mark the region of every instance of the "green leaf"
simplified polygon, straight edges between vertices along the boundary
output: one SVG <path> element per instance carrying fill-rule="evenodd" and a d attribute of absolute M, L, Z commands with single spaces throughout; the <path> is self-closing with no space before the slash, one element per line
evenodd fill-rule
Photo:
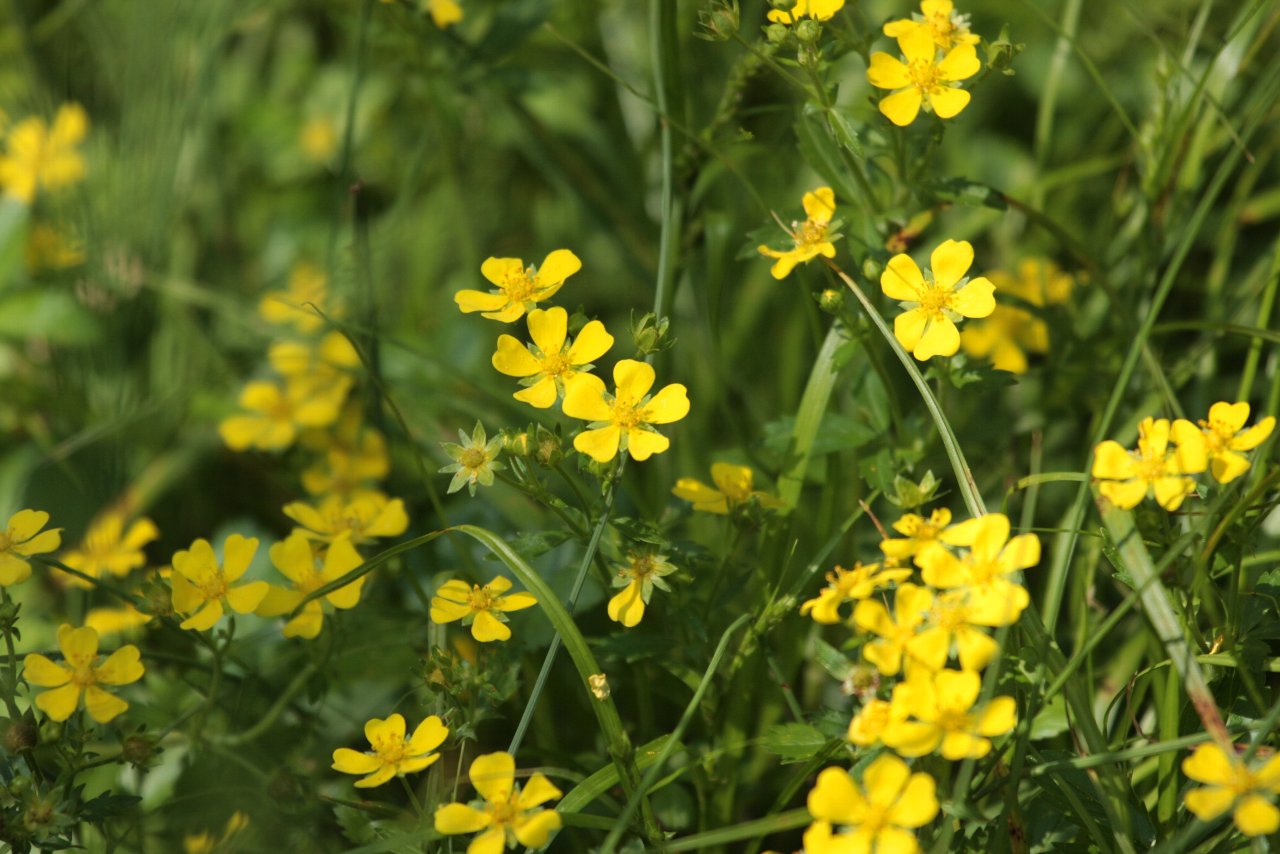
<path fill-rule="evenodd" d="M 828 740 L 816 727 L 799 723 L 788 723 L 771 726 L 766 732 L 761 743 L 764 749 L 789 761 L 804 761 L 815 755 L 826 746 Z"/>

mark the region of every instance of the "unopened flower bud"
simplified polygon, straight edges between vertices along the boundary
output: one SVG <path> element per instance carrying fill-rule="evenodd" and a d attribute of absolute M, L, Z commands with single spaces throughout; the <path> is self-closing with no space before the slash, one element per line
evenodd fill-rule
<path fill-rule="evenodd" d="M 811 44 L 815 43 L 820 39 L 822 31 L 822 26 L 818 21 L 811 19 L 803 19 L 795 25 L 795 32 L 798 39 L 801 43 Z"/>
<path fill-rule="evenodd" d="M 822 291 L 818 297 L 819 306 L 825 312 L 831 314 L 838 314 L 844 306 L 844 297 L 842 292 L 833 288 L 829 288 Z"/>

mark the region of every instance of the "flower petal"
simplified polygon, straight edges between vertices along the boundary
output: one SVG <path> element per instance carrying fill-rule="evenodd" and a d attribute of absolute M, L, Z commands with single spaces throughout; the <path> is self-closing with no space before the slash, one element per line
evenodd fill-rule
<path fill-rule="evenodd" d="M 898 36 L 897 41 L 901 51 L 911 62 L 925 62 L 932 65 L 934 61 L 936 48 L 931 29 L 926 26 L 920 26 Z"/>
<path fill-rule="evenodd" d="M 1249 793 L 1242 796 L 1236 805 L 1233 815 L 1234 822 L 1238 829 L 1247 836 L 1257 836 L 1273 834 L 1280 828 L 1280 810 L 1266 799 L 1255 793 Z"/>
<path fill-rule="evenodd" d="M 254 581 L 229 589 L 226 594 L 227 601 L 233 611 L 240 614 L 247 614 L 253 612 L 266 596 L 269 588 L 268 582 L 262 581 Z"/>
<path fill-rule="evenodd" d="M 844 825 L 855 825 L 859 823 L 867 808 L 866 799 L 846 770 L 836 767 L 828 767 L 819 774 L 815 786 L 808 795 L 807 804 L 810 813 L 817 819 Z"/>
<path fill-rule="evenodd" d="M 574 440 L 574 449 L 586 454 L 597 462 L 603 463 L 611 461 L 617 454 L 621 437 L 621 429 L 616 425 L 611 424 L 607 427 L 595 430 L 589 430 L 579 434 Z M 566 408 L 568 399 L 566 395 Z"/>
<path fill-rule="evenodd" d="M 31 685 L 39 687 L 57 687 L 67 684 L 71 679 L 74 672 L 54 662 L 45 656 L 37 653 L 32 653 L 25 656 L 22 677 Z"/>
<path fill-rule="evenodd" d="M 675 422 L 683 418 L 688 414 L 690 407 L 686 387 L 678 383 L 673 383 L 662 388 L 658 393 L 654 395 L 640 413 L 641 420 L 653 424 L 663 424 Z"/>
<path fill-rule="evenodd" d="M 911 79 L 908 68 L 901 60 L 885 52 L 876 52 L 871 55 L 870 62 L 866 75 L 869 82 L 875 87 L 885 89 L 899 89 L 912 85 Z"/>
<path fill-rule="evenodd" d="M 545 376 L 532 386 L 512 394 L 514 398 L 537 408 L 545 409 L 554 405 L 558 396 L 558 391 L 556 383 L 551 377 Z"/>
<path fill-rule="evenodd" d="M 571 364 L 578 366 L 589 364 L 602 356 L 610 350 L 614 343 L 614 337 L 608 333 L 603 323 L 597 320 L 593 320 L 586 324 L 577 335 L 568 351 L 568 357 Z"/>
<path fill-rule="evenodd" d="M 958 313 L 967 318 L 981 318 L 989 316 L 995 311 L 996 305 L 994 297 L 995 285 L 986 278 L 978 277 L 971 280 L 952 297 L 951 308 Z"/>
<path fill-rule="evenodd" d="M 935 317 L 930 319 L 912 352 L 918 360 L 925 361 L 936 356 L 950 357 L 958 351 L 960 341 L 957 326 L 947 317 Z"/>
<path fill-rule="evenodd" d="M 142 678 L 146 670 L 140 660 L 140 651 L 135 645 L 126 645 L 113 652 L 97 667 L 93 671 L 95 677 L 98 682 L 109 685 L 123 685 L 132 683 Z"/>
<path fill-rule="evenodd" d="M 439 807 L 434 813 L 434 829 L 439 833 L 449 835 L 473 833 L 491 825 L 492 817 L 486 813 L 461 803 L 453 803 Z"/>
<path fill-rule="evenodd" d="M 562 407 L 565 414 L 569 417 L 593 422 L 610 420 L 612 413 L 611 407 L 604 401 L 605 387 L 604 382 L 598 377 L 592 374 L 584 374 L 567 387 Z"/>
<path fill-rule="evenodd" d="M 508 305 L 508 299 L 505 293 L 496 294 L 469 289 L 458 291 L 455 295 L 455 301 L 461 311 L 465 313 L 480 312 L 494 312 Z"/>
<path fill-rule="evenodd" d="M 504 803 L 508 801 L 514 784 L 515 761 L 513 756 L 506 752 L 495 752 L 478 756 L 472 763 L 469 770 L 469 777 L 475 789 L 490 803 Z"/>
<path fill-rule="evenodd" d="M 449 730 L 438 716 L 432 715 L 423 720 L 415 729 L 408 743 L 407 753 L 411 755 L 425 754 L 438 748 L 448 736 Z"/>
<path fill-rule="evenodd" d="M 506 257 L 502 258 L 496 257 L 489 257 L 482 263 L 480 272 L 485 279 L 496 286 L 504 287 L 508 280 L 523 275 L 525 269 L 522 259 Z M 504 294 L 501 301 L 505 304 L 506 298 Z"/>
<path fill-rule="evenodd" d="M 539 362 L 529 351 L 524 344 L 511 335 L 503 334 L 498 338 L 496 350 L 491 359 L 492 366 L 504 375 L 515 377 L 526 377 L 536 375 L 542 370 Z"/>
<path fill-rule="evenodd" d="M 954 287 L 971 267 L 974 256 L 972 245 L 967 241 L 958 241 L 949 239 L 935 248 L 931 254 L 930 263 L 935 285 L 949 290 Z"/>
<path fill-rule="evenodd" d="M 918 345 L 925 330 L 928 325 L 928 316 L 922 311 L 918 309 L 910 309 L 897 316 L 894 322 L 894 335 L 902 347 L 909 352 L 914 351 Z"/>
<path fill-rule="evenodd" d="M 936 67 L 938 77 L 942 80 L 954 82 L 964 80 L 978 73 L 981 69 L 982 65 L 976 54 L 976 50 L 972 44 L 961 44 L 951 49 Z"/>
<path fill-rule="evenodd" d="M 259 543 L 258 538 L 247 538 L 239 534 L 232 534 L 224 541 L 223 554 L 223 575 L 229 583 L 234 582 L 240 578 L 248 568 L 257 550 Z"/>
<path fill-rule="evenodd" d="M 35 699 L 35 705 L 51 719 L 55 721 L 65 721 L 75 710 L 79 704 L 81 692 L 81 687 L 73 682 L 38 695 Z"/>
<path fill-rule="evenodd" d="M 382 766 L 382 761 L 379 757 L 347 748 L 337 748 L 332 755 L 332 768 L 342 773 L 363 775 L 372 773 Z"/>
<path fill-rule="evenodd" d="M 900 127 L 905 127 L 911 124 L 918 115 L 922 102 L 922 96 L 918 88 L 913 86 L 899 91 L 879 101 L 879 111 L 894 124 Z"/>
<path fill-rule="evenodd" d="M 517 818 L 514 824 L 514 832 L 518 842 L 528 848 L 539 848 L 547 844 L 551 833 L 561 827 L 561 819 L 559 814 L 552 810 L 542 810 L 531 816 Z"/>
<path fill-rule="evenodd" d="M 1231 788 L 1235 782 L 1237 766 L 1233 757 L 1228 757 L 1220 747 L 1210 741 L 1199 745 L 1182 763 L 1182 771 L 1189 778 L 1198 782 Z"/>
<path fill-rule="evenodd" d="M 571 251 L 567 249 L 557 249 L 548 254 L 539 268 L 536 275 L 539 285 L 544 288 L 563 283 L 567 278 L 580 270 L 582 266 L 581 260 Z"/>
<path fill-rule="evenodd" d="M 957 87 L 943 85 L 934 88 L 929 93 L 929 102 L 934 113 L 941 119 L 948 119 L 954 117 L 964 110 L 971 100 L 971 94 L 967 91 Z"/>
<path fill-rule="evenodd" d="M 540 773 L 534 773 L 523 787 L 518 799 L 518 807 L 526 811 L 549 801 L 561 798 L 563 794 L 546 776 Z"/>
<path fill-rule="evenodd" d="M 634 579 L 622 590 L 610 599 L 607 606 L 608 615 L 610 619 L 623 625 L 628 628 L 633 627 L 641 622 L 646 608 L 642 595 L 642 586 L 640 581 Z"/>
<path fill-rule="evenodd" d="M 127 702 L 94 685 L 88 685 L 85 690 L 85 708 L 92 719 L 101 724 L 106 724 L 127 710 L 128 706 Z"/>
<path fill-rule="evenodd" d="M 507 641 L 511 636 L 511 632 L 507 625 L 500 621 L 488 610 L 477 611 L 471 627 L 472 636 L 480 642 Z"/>
<path fill-rule="evenodd" d="M 627 434 L 627 448 L 629 455 L 638 461 L 644 461 L 654 454 L 661 453 L 667 450 L 670 444 L 669 439 L 661 434 L 653 431 L 637 429 L 630 429 Z"/>
<path fill-rule="evenodd" d="M 12 541 L 20 543 L 31 539 L 48 521 L 51 516 L 47 512 L 28 509 L 23 509 L 14 514 L 8 519 L 7 532 Z"/>
<path fill-rule="evenodd" d="M 835 208 L 834 191 L 829 187 L 820 187 L 811 192 L 805 193 L 802 199 L 802 205 L 807 217 L 814 222 L 826 224 L 830 222 L 834 214 Z"/>
<path fill-rule="evenodd" d="M 546 356 L 560 353 L 563 348 L 567 335 L 568 316 L 566 310 L 560 307 L 553 307 L 545 310 L 536 309 L 528 314 L 527 322 L 532 340 L 542 353 Z"/>
<path fill-rule="evenodd" d="M 613 374 L 618 402 L 634 406 L 649 392 L 655 382 L 655 372 L 652 366 L 647 363 L 625 358 L 614 365 Z"/>

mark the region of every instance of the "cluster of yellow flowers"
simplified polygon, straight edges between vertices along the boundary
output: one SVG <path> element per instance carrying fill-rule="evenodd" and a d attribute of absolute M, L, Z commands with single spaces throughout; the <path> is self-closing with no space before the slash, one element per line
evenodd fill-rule
<path fill-rule="evenodd" d="M 1030 601 L 1016 574 L 1040 562 L 1040 542 L 1033 533 L 1011 536 L 1008 517 L 995 513 L 952 525 L 950 511 L 940 508 L 927 517 L 907 513 L 892 526 L 902 537 L 882 541 L 883 562 L 836 569 L 828 577 L 828 586 L 800 609 L 820 624 L 849 624 L 867 637 L 862 647 L 863 658 L 883 677 L 896 678 L 885 699 L 874 689 L 851 720 L 847 739 L 858 748 L 886 747 L 898 755 L 880 755 L 864 772 L 861 789 L 842 768 L 825 769 L 808 799 L 815 821 L 804 837 L 806 854 L 833 854 L 858 840 L 908 853 L 918 848 L 910 831 L 932 820 L 938 810 L 933 779 L 924 773 L 911 774 L 900 757 L 913 758 L 937 752 L 948 761 L 984 757 L 992 748 L 992 739 L 1012 732 L 1017 716 L 1014 698 L 1001 695 L 979 705 L 981 673 L 999 650 L 989 630 L 1015 623 Z M 854 602 L 851 618 L 842 616 L 841 607 Z M 893 594 L 892 609 L 880 598 L 891 589 Z M 835 834 L 833 825 L 848 828 Z"/>
<path fill-rule="evenodd" d="M 79 148 L 88 132 L 88 116 L 80 104 L 68 103 L 60 107 L 51 125 L 39 116 L 28 116 L 10 125 L 7 116 L 0 110 L 0 134 L 3 138 L 3 149 L 0 153 L 0 194 L 23 205 L 33 205 L 40 194 L 63 190 L 83 181 L 87 171 L 85 159 Z M 29 230 L 25 254 L 26 265 L 32 270 L 69 268 L 81 264 L 85 256 L 80 242 L 68 234 L 66 227 L 37 222 Z"/>
<path fill-rule="evenodd" d="M 1219 484 L 1229 483 L 1249 469 L 1250 463 L 1243 453 L 1254 449 L 1270 435 L 1275 425 L 1275 418 L 1269 415 L 1250 428 L 1244 429 L 1251 409 L 1247 402 L 1228 403 L 1224 401 L 1211 405 L 1207 418 L 1195 424 L 1185 419 L 1170 420 L 1147 417 L 1138 424 L 1137 448 L 1129 451 L 1114 440 L 1105 440 L 1096 447 L 1091 472 L 1101 495 L 1120 509 L 1132 509 L 1150 495 L 1166 510 L 1174 512 L 1196 488 L 1196 482 L 1191 476 L 1209 471 Z"/>
<path fill-rule="evenodd" d="M 1028 369 L 1028 354 L 1046 354 L 1049 348 L 1049 331 L 1044 319 L 1017 305 L 1000 303 L 982 323 L 968 324 L 961 334 L 961 346 L 966 354 L 972 357 L 989 359 L 995 369 L 1023 375 Z M 989 272 L 988 277 L 1000 293 L 1013 296 L 1037 309 L 1066 304 L 1075 286 L 1075 280 L 1050 260 L 1042 258 L 1027 258 L 1019 263 L 1014 275 L 998 270 Z"/>

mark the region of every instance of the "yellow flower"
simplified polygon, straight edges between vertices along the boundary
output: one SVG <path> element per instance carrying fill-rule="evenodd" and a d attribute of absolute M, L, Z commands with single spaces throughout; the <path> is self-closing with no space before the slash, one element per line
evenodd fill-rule
<path fill-rule="evenodd" d="M 64 269 L 82 264 L 85 259 L 83 244 L 70 236 L 62 233 L 47 225 L 37 224 L 29 232 L 25 249 L 25 261 L 28 268 L 33 271 Z"/>
<path fill-rule="evenodd" d="M 939 749 L 945 759 L 952 761 L 968 758 L 981 758 L 990 752 L 992 738 L 1011 732 L 1016 723 L 1016 703 L 1012 697 L 996 697 L 983 707 L 973 709 L 981 688 L 981 679 L 977 672 L 942 670 L 930 676 L 919 670 L 918 675 L 897 687 L 903 695 L 899 699 L 912 719 L 892 722 L 883 733 L 883 742 L 901 755 L 909 757 L 921 756 Z"/>
<path fill-rule="evenodd" d="M 1091 473 L 1098 482 L 1099 493 L 1120 509 L 1131 509 L 1152 493 L 1160 506 L 1169 511 L 1177 510 L 1184 498 L 1195 490 L 1195 481 L 1187 475 L 1203 472 L 1208 464 L 1206 439 L 1201 430 L 1185 419 L 1176 419 L 1171 426 L 1169 420 L 1146 417 L 1139 425 L 1138 448 L 1130 452 L 1113 440 L 1105 440 L 1096 447 Z"/>
<path fill-rule="evenodd" d="M 179 627 L 203 632 L 212 627 L 223 617 L 225 605 L 238 614 L 246 614 L 255 610 L 269 591 L 266 581 L 254 581 L 232 587 L 244 574 L 255 555 L 259 542 L 256 538 L 248 538 L 233 533 L 225 540 L 223 548 L 223 564 L 220 568 L 210 542 L 198 538 L 188 550 L 175 553 L 172 560 L 172 603 L 176 613 L 188 615 Z"/>
<path fill-rule="evenodd" d="M 26 558 L 55 551 L 61 546 L 61 529 L 41 531 L 50 518 L 47 512 L 24 509 L 9 517 L 5 530 L 0 531 L 0 586 L 9 586 L 25 580 L 30 576 L 31 566 Z"/>
<path fill-rule="evenodd" d="M 948 508 L 938 508 L 933 511 L 927 520 L 916 514 L 905 514 L 892 524 L 893 529 L 904 535 L 905 539 L 885 539 L 880 544 L 880 548 L 887 558 L 901 560 L 915 555 L 926 544 L 935 540 L 950 525 L 952 514 Z"/>
<path fill-rule="evenodd" d="M 911 773 L 905 762 L 893 755 L 884 754 L 872 761 L 863 772 L 860 787 L 844 769 L 832 767 L 822 770 L 808 796 L 807 806 L 816 821 L 804 832 L 804 854 L 852 854 L 856 852 L 879 852 L 883 854 L 913 854 L 920 849 L 912 831 L 934 820 L 939 808 L 934 779 L 924 772 Z M 844 832 L 834 833 L 833 825 L 845 828 Z"/>
<path fill-rule="evenodd" d="M 610 619 L 623 624 L 627 628 L 633 627 L 641 621 L 655 586 L 667 592 L 672 591 L 663 578 L 677 570 L 668 562 L 665 556 L 648 553 L 631 554 L 627 566 L 619 567 L 612 582 L 614 587 L 624 587 L 622 591 L 613 596 L 608 603 L 607 610 Z"/>
<path fill-rule="evenodd" d="M 296 529 L 287 539 L 270 547 L 269 556 L 274 566 L 292 583 L 291 587 L 271 585 L 255 612 L 260 616 L 273 617 L 292 612 L 306 596 L 322 586 L 334 581 L 362 564 L 363 560 L 346 536 L 334 539 L 324 553 L 322 563 L 318 568 L 320 557 L 306 536 Z M 285 624 L 283 634 L 288 637 L 316 638 L 322 629 L 324 610 L 320 599 L 309 601 L 300 613 Z M 336 608 L 349 609 L 357 606 L 366 575 L 322 597 Z"/>
<path fill-rule="evenodd" d="M 690 406 L 685 385 L 669 384 L 650 397 L 649 392 L 655 381 L 655 370 L 647 363 L 626 359 L 616 363 L 613 370 L 616 392 L 610 399 L 602 381 L 594 375 L 584 375 L 566 391 L 562 409 L 567 416 L 592 422 L 574 440 L 574 448 L 601 463 L 610 461 L 622 450 L 640 462 L 668 449 L 670 441 L 648 425 L 672 423 L 686 417 Z"/>
<path fill-rule="evenodd" d="M 100 685 L 123 686 L 137 681 L 145 674 L 138 648 L 132 645 L 122 646 L 99 664 L 98 659 L 99 635 L 90 627 L 74 628 L 66 623 L 58 628 L 58 643 L 65 661 L 65 667 L 40 654 L 28 654 L 24 661 L 23 678 L 32 685 L 50 689 L 36 696 L 34 704 L 54 721 L 66 721 L 80 704 L 82 696 L 89 715 L 98 723 L 106 724 L 129 708 L 128 703 L 105 691 Z"/>
<path fill-rule="evenodd" d="M 796 265 L 806 262 L 818 256 L 833 258 L 837 252 L 828 233 L 835 210 L 834 193 L 830 187 L 821 187 L 804 195 L 802 202 L 807 218 L 804 222 L 792 221 L 791 234 L 794 246 L 788 250 L 775 250 L 765 245 L 757 247 L 760 254 L 777 259 L 770 270 L 774 278 L 780 280 L 786 277 Z"/>
<path fill-rule="evenodd" d="M 1188 791 L 1184 798 L 1187 808 L 1201 821 L 1211 821 L 1229 810 L 1233 810 L 1233 819 L 1237 828 L 1247 836 L 1270 835 L 1280 829 L 1280 811 L 1272 802 L 1274 796 L 1280 793 L 1280 756 L 1272 758 L 1256 771 L 1249 768 L 1236 756 L 1228 754 L 1215 743 L 1200 744 L 1182 763 L 1183 773 L 1192 780 L 1208 785 Z"/>
<path fill-rule="evenodd" d="M 301 438 L 304 444 L 322 455 L 322 459 L 303 471 L 302 480 L 304 488 L 313 495 L 335 495 L 350 500 L 366 490 L 362 489 L 367 482 L 380 480 L 389 474 L 389 459 L 385 437 L 375 428 L 364 424 L 360 406 L 349 404 L 331 430 L 310 431 Z"/>
<path fill-rule="evenodd" d="M 439 469 L 439 473 L 454 473 L 446 494 L 451 494 L 467 486 L 471 496 L 475 495 L 477 485 L 490 486 L 493 482 L 495 472 L 506 467 L 497 459 L 502 453 L 503 441 L 501 435 L 488 439 L 484 426 L 478 420 L 470 436 L 460 429 L 459 436 L 462 444 L 450 443 L 441 443 L 443 449 L 454 462 Z"/>
<path fill-rule="evenodd" d="M 115 634 L 135 634 L 133 630 L 149 622 L 152 618 L 150 614 L 143 613 L 131 604 L 127 604 L 121 607 L 103 607 L 90 609 L 84 619 L 85 626 L 93 629 L 102 637 Z"/>
<path fill-rule="evenodd" d="M 90 525 L 80 546 L 64 555 L 61 561 L 68 566 L 94 578 L 100 577 L 104 572 L 120 577 L 146 564 L 143 547 L 159 537 L 159 531 L 151 520 L 144 517 L 133 522 L 126 532 L 124 527 L 125 517 L 120 511 L 111 510 L 102 514 Z M 68 580 L 73 585 L 87 587 L 89 583 L 71 575 Z"/>
<path fill-rule="evenodd" d="M 781 500 L 765 492 L 753 490 L 753 470 L 748 467 L 718 462 L 711 465 L 711 478 L 715 486 L 710 486 L 695 478 L 679 478 L 672 492 L 676 497 L 692 502 L 694 511 L 727 514 L 755 498 L 763 508 L 773 508 L 781 506 Z"/>
<path fill-rule="evenodd" d="M 298 341 L 283 341 L 273 344 L 268 351 L 268 358 L 272 366 L 279 374 L 288 379 L 309 382 L 320 388 L 326 388 L 331 385 L 345 383 L 349 385 L 354 381 L 350 372 L 360 366 L 359 354 L 348 338 L 340 332 L 331 331 L 314 343 Z"/>
<path fill-rule="evenodd" d="M 962 558 L 958 558 L 938 542 L 927 544 L 915 557 L 925 584 L 942 589 L 964 589 L 964 613 L 966 622 L 987 626 L 1002 626 L 1014 623 L 1030 602 L 1026 589 L 1006 576 L 1039 564 L 1041 543 L 1036 535 L 1028 533 L 1009 538 L 1010 526 L 1007 515 L 994 513 L 960 523 L 948 531 L 946 541 L 953 545 L 967 547 L 970 551 Z"/>
<path fill-rule="evenodd" d="M 504 613 L 531 607 L 537 603 L 536 597 L 528 591 L 503 595 L 513 584 L 505 576 L 498 576 L 485 585 L 471 585 L 456 579 L 445 582 L 431 600 L 430 617 L 432 621 L 440 624 L 461 620 L 464 626 L 470 624 L 472 636 L 479 642 L 506 641 L 511 637 L 511 630 L 504 624 L 508 621 Z"/>
<path fill-rule="evenodd" d="M 921 0 L 921 14 L 913 15 L 913 19 L 901 19 L 886 23 L 883 29 L 884 35 L 895 39 L 917 28 L 925 29 L 929 32 L 939 50 L 946 51 L 956 45 L 977 45 L 980 40 L 978 36 L 970 32 L 968 16 L 955 13 L 953 0 Z"/>
<path fill-rule="evenodd" d="M 778 9 L 772 9 L 767 14 L 768 20 L 774 23 L 791 24 L 804 17 L 808 17 L 817 20 L 827 20 L 834 16 L 845 4 L 845 0 L 796 0 L 795 4 L 789 12 Z"/>
<path fill-rule="evenodd" d="M 239 835 L 249 824 L 249 817 L 241 811 L 235 811 L 228 820 L 224 828 L 221 838 L 215 840 L 211 832 L 206 830 L 199 834 L 191 835 L 185 835 L 183 840 L 184 854 L 215 854 L 233 851 L 232 843 L 235 836 Z"/>
<path fill-rule="evenodd" d="M 488 292 L 473 290 L 463 290 L 455 293 L 455 301 L 464 313 L 480 311 L 484 317 L 506 323 L 517 320 L 538 303 L 547 300 L 557 292 L 567 278 L 580 270 L 582 265 L 580 260 L 571 250 L 559 249 L 550 253 L 539 268 L 525 267 L 521 259 L 489 257 L 482 265 L 481 274 L 498 289 Z"/>
<path fill-rule="evenodd" d="M 478 808 L 462 803 L 452 803 L 439 807 L 434 813 L 434 828 L 439 833 L 450 835 L 483 832 L 472 840 L 467 849 L 467 854 L 500 854 L 508 847 L 517 843 L 528 848 L 539 848 L 547 844 L 551 833 L 561 827 L 560 815 L 553 810 L 541 809 L 541 805 L 562 797 L 562 792 L 541 773 L 532 774 L 523 788 L 515 786 L 515 761 L 511 754 L 504 752 L 479 755 L 470 765 L 469 776 L 474 787 L 485 802 Z"/>
<path fill-rule="evenodd" d="M 815 622 L 823 624 L 835 624 L 842 620 L 837 609 L 846 602 L 864 600 L 877 590 L 904 580 L 912 575 L 910 569 L 890 566 L 881 567 L 878 563 L 864 565 L 857 561 L 853 569 L 847 570 L 839 566 L 825 576 L 829 584 L 820 591 L 817 597 L 801 604 L 800 615 L 811 615 Z"/>
<path fill-rule="evenodd" d="M 883 674 L 889 676 L 897 675 L 903 668 L 903 659 L 908 650 L 908 644 L 916 635 L 927 613 L 933 606 L 933 594 L 926 588 L 903 582 L 894 592 L 894 611 L 892 617 L 884 604 L 877 599 L 866 599 L 856 604 L 852 619 L 858 628 L 879 636 L 863 647 L 863 656 Z"/>
<path fill-rule="evenodd" d="M 433 24 L 440 29 L 445 29 L 455 23 L 460 22 L 463 18 L 463 12 L 459 3 L 454 0 L 424 0 L 424 6 L 432 19 Z"/>
<path fill-rule="evenodd" d="M 335 495 L 324 499 L 316 506 L 300 501 L 290 503 L 283 508 L 284 514 L 299 524 L 302 532 L 308 538 L 325 542 L 332 542 L 345 537 L 354 545 L 358 546 L 376 539 L 400 536 L 408 528 L 408 519 L 402 499 L 391 499 L 380 493 L 371 491 L 348 502 Z"/>
<path fill-rule="evenodd" d="M 851 719 L 846 738 L 857 747 L 870 747 L 880 742 L 885 730 L 895 721 L 904 719 L 908 714 L 902 704 L 874 698 L 863 705 L 856 715 Z"/>
<path fill-rule="evenodd" d="M 432 752 L 442 744 L 450 732 L 438 716 L 432 715 L 423 720 L 406 739 L 406 722 L 402 715 L 394 713 L 385 720 L 374 718 L 365 723 L 364 732 L 372 750 L 361 753 L 348 748 L 338 748 L 332 753 L 333 769 L 345 774 L 366 775 L 353 784 L 358 788 L 371 788 L 384 784 L 394 777 L 417 772 L 428 767 L 440 758 L 440 754 Z"/>
<path fill-rule="evenodd" d="M 1218 402 L 1211 406 L 1207 419 L 1199 422 L 1204 437 L 1212 475 L 1220 483 L 1228 483 L 1244 473 L 1249 468 L 1250 462 L 1238 452 L 1253 450 L 1273 432 L 1276 420 L 1274 416 L 1267 416 L 1246 431 L 1243 426 L 1248 419 L 1250 407 L 1247 402 L 1230 403 Z"/>
<path fill-rule="evenodd" d="M 955 322 L 963 317 L 976 318 L 989 316 L 995 308 L 994 285 L 984 277 L 969 279 L 965 275 L 973 263 L 973 248 L 967 241 L 947 240 L 931 252 L 931 278 L 926 278 L 915 262 L 906 254 L 895 255 L 889 262 L 881 277 L 882 290 L 889 297 L 900 301 L 905 311 L 895 319 L 894 332 L 899 343 L 922 362 L 937 355 L 952 356 L 959 349 L 960 337 Z"/>
<path fill-rule="evenodd" d="M 270 292 L 263 296 L 259 305 L 259 312 L 262 318 L 272 324 L 293 326 L 299 333 L 309 333 L 317 330 L 326 322 L 320 313 L 333 314 L 333 310 L 327 303 L 327 277 L 321 268 L 308 262 L 299 262 L 293 268 L 285 290 Z"/>
<path fill-rule="evenodd" d="M 246 384 L 239 398 L 239 405 L 250 412 L 226 417 L 219 426 L 219 433 L 228 447 L 239 452 L 251 448 L 267 451 L 282 450 L 292 446 L 301 429 L 327 426 L 337 419 L 350 385 L 349 381 L 319 384 L 312 382 L 291 382 L 284 388 L 270 381 L 252 381 Z"/>
<path fill-rule="evenodd" d="M 0 158 L 0 185 L 6 194 L 28 204 L 34 200 L 39 189 L 54 190 L 77 183 L 84 178 L 86 171 L 85 162 L 77 147 L 87 133 L 88 121 L 85 111 L 77 104 L 71 103 L 60 106 L 51 128 L 40 117 L 28 117 L 15 124 L 8 132 L 6 151 Z"/>
<path fill-rule="evenodd" d="M 934 37 L 930 28 L 917 26 L 895 37 L 906 62 L 883 52 L 872 53 L 867 73 L 868 81 L 877 88 L 897 90 L 880 101 L 879 109 L 891 122 L 900 127 L 908 126 L 915 120 L 922 106 L 944 120 L 959 114 L 970 103 L 970 93 L 952 84 L 971 77 L 982 68 L 973 44 L 962 43 L 949 50 L 941 61 L 936 61 Z"/>
<path fill-rule="evenodd" d="M 499 337 L 492 361 L 494 368 L 507 376 L 523 378 L 521 384 L 528 387 L 512 396 L 538 408 L 549 408 L 564 394 L 566 388 L 592 367 L 591 363 L 612 348 L 614 340 L 599 320 L 593 320 L 586 324 L 571 345 L 566 344 L 568 314 L 564 308 L 554 307 L 547 310 L 536 309 L 529 312 L 527 322 L 533 344 L 530 348 L 512 336 L 504 334 Z"/>
<path fill-rule="evenodd" d="M 310 119 L 302 127 L 299 133 L 299 146 L 310 159 L 321 164 L 327 163 L 337 154 L 339 139 L 338 132 L 332 121 L 327 118 L 318 116 Z"/>
<path fill-rule="evenodd" d="M 1028 369 L 1027 353 L 1047 354 L 1049 346 L 1048 328 L 1043 319 L 1022 307 L 1001 303 L 988 318 L 979 323 L 967 324 L 961 335 L 961 344 L 967 355 L 976 358 L 989 358 L 995 369 L 1023 375 Z M 1065 303 L 1074 287 L 1074 279 L 1047 259 L 1029 258 L 1019 263 L 1016 277 L 1000 271 L 989 272 L 989 277 L 1000 293 L 1015 296 L 1036 307 Z"/>
<path fill-rule="evenodd" d="M 961 670 L 981 671 L 999 650 L 996 641 L 981 629 L 980 615 L 968 603 L 968 591 L 954 590 L 941 593 L 934 597 L 931 607 L 925 612 L 923 628 L 916 628 L 915 636 L 907 640 L 905 649 L 910 659 L 931 671 L 941 670 L 949 658 L 953 644 L 956 649 Z"/>

